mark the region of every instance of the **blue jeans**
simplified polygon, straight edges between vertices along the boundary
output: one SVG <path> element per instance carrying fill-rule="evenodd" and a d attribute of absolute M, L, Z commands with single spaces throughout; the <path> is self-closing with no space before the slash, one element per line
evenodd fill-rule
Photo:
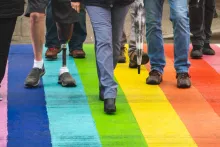
<path fill-rule="evenodd" d="M 106 8 L 99 7 L 95 6 L 86 6 L 87 11 L 90 17 L 91 22 L 92 24 L 95 37 L 95 45 L 96 59 L 97 67 L 99 82 L 101 89 L 104 93 L 104 99 L 111 98 L 116 98 L 117 92 L 117 84 L 114 80 L 114 68 L 116 67 L 120 53 L 121 41 L 121 37 L 123 33 L 123 29 L 125 18 L 129 8 L 129 6 L 120 7 Z"/>
<path fill-rule="evenodd" d="M 173 25 L 174 39 L 174 66 L 177 73 L 186 72 L 188 72 L 188 69 L 190 65 L 188 58 L 189 47 L 190 41 L 190 31 L 189 24 L 188 11 L 187 0 L 169 0 L 170 10 L 170 21 L 171 19 Z M 164 0 L 144 0 L 146 12 L 146 37 L 148 45 L 148 54 L 150 59 L 151 69 L 152 70 L 156 70 L 162 73 L 164 72 L 163 70 L 166 63 L 165 59 L 162 32 L 161 25 L 163 6 Z"/>
<path fill-rule="evenodd" d="M 86 26 L 86 13 L 84 8 L 82 8 L 80 12 L 80 21 L 76 23 L 74 23 L 74 27 L 72 37 L 68 44 L 69 44 L 69 47 L 70 51 L 75 50 L 79 50 L 83 48 L 83 44 L 86 39 L 87 35 Z M 46 41 L 45 46 L 49 48 L 50 47 L 55 47 L 60 48 L 60 44 L 58 38 L 56 24 L 53 18 L 52 13 L 51 1 L 49 1 L 46 12 Z"/>

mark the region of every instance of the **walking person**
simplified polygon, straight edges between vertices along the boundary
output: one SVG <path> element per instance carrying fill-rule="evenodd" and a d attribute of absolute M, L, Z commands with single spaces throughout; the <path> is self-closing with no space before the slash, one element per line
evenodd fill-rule
<path fill-rule="evenodd" d="M 10 46 L 13 33 L 15 28 L 17 17 L 23 14 L 24 10 L 24 0 L 15 0 L 13 1 L 7 0 L 3 1 L 1 1 L 0 8 L 0 89 L 1 87 L 1 83 L 4 77 L 9 51 Z M 3 97 L 0 92 L 0 99 L 1 101 Z"/>

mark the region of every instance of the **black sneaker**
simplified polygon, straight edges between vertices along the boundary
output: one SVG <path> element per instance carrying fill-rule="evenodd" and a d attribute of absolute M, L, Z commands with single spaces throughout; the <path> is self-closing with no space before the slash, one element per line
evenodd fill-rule
<path fill-rule="evenodd" d="M 210 44 L 206 43 L 203 47 L 202 52 L 204 55 L 215 55 L 215 51 L 211 48 Z"/>
<path fill-rule="evenodd" d="M 118 59 L 118 63 L 126 63 L 126 59 L 125 54 L 126 47 L 122 47 L 120 50 L 120 54 Z"/>
<path fill-rule="evenodd" d="M 108 114 L 112 114 L 116 112 L 116 108 L 115 101 L 117 99 L 113 98 L 107 98 L 109 99 L 104 99 L 104 112 Z"/>
<path fill-rule="evenodd" d="M 153 85 L 159 85 L 162 81 L 162 75 L 159 71 L 155 70 L 152 70 L 149 74 L 149 76 L 146 80 L 146 84 Z"/>
<path fill-rule="evenodd" d="M 25 87 L 29 88 L 33 87 L 37 87 L 38 86 L 40 82 L 40 79 L 45 73 L 44 65 L 42 69 L 38 68 L 34 67 L 36 68 L 32 68 L 31 72 L 29 73 L 26 79 L 24 84 L 25 86 Z"/>
<path fill-rule="evenodd" d="M 72 77 L 69 72 L 65 72 L 60 75 L 59 76 L 58 83 L 62 85 L 64 87 L 75 87 L 76 86 L 76 82 L 75 81 Z"/>
<path fill-rule="evenodd" d="M 180 88 L 190 88 L 191 87 L 191 83 L 189 74 L 187 73 L 177 73 L 176 77 L 177 79 L 177 87 Z"/>

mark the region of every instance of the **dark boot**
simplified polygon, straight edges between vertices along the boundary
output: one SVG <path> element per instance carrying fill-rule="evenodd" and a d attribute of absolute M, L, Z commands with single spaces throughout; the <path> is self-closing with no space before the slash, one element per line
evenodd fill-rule
<path fill-rule="evenodd" d="M 203 47 L 202 52 L 204 55 L 215 55 L 215 52 L 211 47 L 209 43 L 205 43 Z"/>
<path fill-rule="evenodd" d="M 159 85 L 162 81 L 162 75 L 159 71 L 155 70 L 152 70 L 149 74 L 149 76 L 146 80 L 146 84 L 153 85 Z"/>
<path fill-rule="evenodd" d="M 112 114 L 112 113 L 116 112 L 115 99 L 116 98 L 106 98 L 108 99 L 104 99 L 104 112 L 108 114 Z"/>
<path fill-rule="evenodd" d="M 194 59 L 201 59 L 203 55 L 202 51 L 202 47 L 198 45 L 193 45 L 193 48 L 190 54 L 191 58 Z"/>
<path fill-rule="evenodd" d="M 177 73 L 176 77 L 177 79 L 177 87 L 180 88 L 190 88 L 191 87 L 191 83 L 189 74 L 187 73 Z"/>

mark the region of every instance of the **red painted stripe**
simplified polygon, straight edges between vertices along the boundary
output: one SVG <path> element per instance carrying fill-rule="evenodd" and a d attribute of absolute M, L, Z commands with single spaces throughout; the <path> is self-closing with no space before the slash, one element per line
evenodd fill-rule
<path fill-rule="evenodd" d="M 192 65 L 190 69 L 190 73 L 193 85 L 194 85 L 206 100 L 212 107 L 216 113 L 220 116 L 220 77 L 218 73 L 205 61 L 201 59 L 200 60 L 190 59 L 190 61 Z M 165 49 L 166 56 L 172 59 L 173 61 L 173 45 L 166 45 L 166 51 Z"/>

